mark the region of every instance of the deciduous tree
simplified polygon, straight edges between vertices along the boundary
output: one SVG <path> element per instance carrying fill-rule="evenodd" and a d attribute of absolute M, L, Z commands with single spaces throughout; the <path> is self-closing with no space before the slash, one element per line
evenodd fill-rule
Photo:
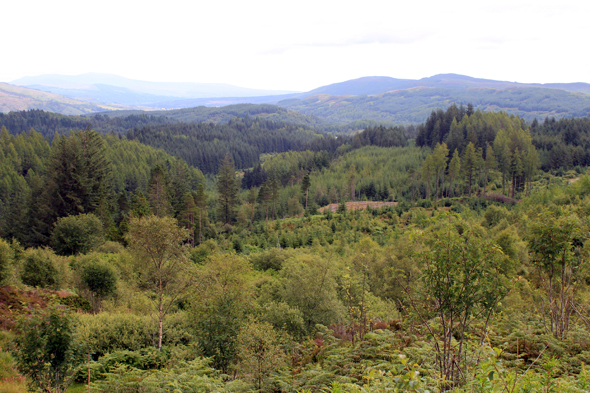
<path fill-rule="evenodd" d="M 129 224 L 129 231 L 126 237 L 129 247 L 136 255 L 141 265 L 142 279 L 143 283 L 152 294 L 158 323 L 158 350 L 161 350 L 163 334 L 163 320 L 177 300 L 185 295 L 188 288 L 192 282 L 191 266 L 188 262 L 188 250 L 185 241 L 189 238 L 188 230 L 178 227 L 176 220 L 170 217 L 151 216 L 133 217 Z"/>

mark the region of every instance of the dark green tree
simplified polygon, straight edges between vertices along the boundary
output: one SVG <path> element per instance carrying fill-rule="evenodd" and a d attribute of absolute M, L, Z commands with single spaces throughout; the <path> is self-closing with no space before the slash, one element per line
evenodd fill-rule
<path fill-rule="evenodd" d="M 33 287 L 52 288 L 56 288 L 59 281 L 59 274 L 53 263 L 55 256 L 51 250 L 47 249 L 30 249 L 25 252 L 21 274 L 21 281 L 25 284 Z"/>
<path fill-rule="evenodd" d="M 62 255 L 74 255 L 87 253 L 104 242 L 103 228 L 100 219 L 93 214 L 80 214 L 75 216 L 62 217 L 57 220 L 51 238 L 52 245 L 57 254 Z"/>
<path fill-rule="evenodd" d="M 229 156 L 226 156 L 222 162 L 218 173 L 217 188 L 219 196 L 218 203 L 218 211 L 219 217 L 224 223 L 229 224 L 234 217 L 236 208 L 238 203 L 238 197 L 239 185 L 236 178 L 234 166 Z"/>
<path fill-rule="evenodd" d="M 203 218 L 207 219 L 207 201 L 208 197 L 205 191 L 205 187 L 202 182 L 198 184 L 196 195 L 193 195 L 195 202 L 196 206 L 198 209 L 199 228 L 198 235 L 198 244 L 202 244 L 203 224 Z"/>
<path fill-rule="evenodd" d="M 195 222 L 199 212 L 197 207 L 195 203 L 195 199 L 192 193 L 186 193 L 184 199 L 184 208 L 181 212 L 180 217 L 180 224 L 184 227 L 188 229 L 190 234 L 190 241 L 191 247 L 195 247 Z"/>
<path fill-rule="evenodd" d="M 308 203 L 308 196 L 310 185 L 311 185 L 310 180 L 309 174 L 307 174 L 303 177 L 301 185 L 302 194 L 303 193 L 305 197 L 305 209 L 307 209 Z"/>
<path fill-rule="evenodd" d="M 106 157 L 106 148 L 100 135 L 88 128 L 86 130 L 73 132 L 68 136 L 56 136 L 53 141 L 52 152 L 48 165 L 45 203 L 48 214 L 47 220 L 51 224 L 61 217 L 83 213 L 91 213 L 97 210 L 102 200 L 109 195 L 112 182 L 111 164 Z"/>
<path fill-rule="evenodd" d="M 81 276 L 82 281 L 91 293 L 93 298 L 93 305 L 95 313 L 98 308 L 98 302 L 114 292 L 116 290 L 117 282 L 117 278 L 115 273 L 112 268 L 104 264 L 94 262 L 87 265 L 82 269 Z"/>
<path fill-rule="evenodd" d="M 160 165 L 156 165 L 152 170 L 151 178 L 149 184 L 148 198 L 152 213 L 158 217 L 171 216 L 173 215 L 173 211 L 170 199 L 167 175 L 164 170 Z"/>
<path fill-rule="evenodd" d="M 143 193 L 139 190 L 134 196 L 133 194 L 130 214 L 135 217 L 143 217 L 151 214 L 151 212 L 148 200 L 145 197 Z"/>

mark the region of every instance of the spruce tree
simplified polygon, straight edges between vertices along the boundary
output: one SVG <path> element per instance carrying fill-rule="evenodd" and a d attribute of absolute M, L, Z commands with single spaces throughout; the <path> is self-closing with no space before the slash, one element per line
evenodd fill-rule
<path fill-rule="evenodd" d="M 170 201 L 168 182 L 166 174 L 160 165 L 156 165 L 152 170 L 151 178 L 149 184 L 148 198 L 152 213 L 159 217 L 172 216 L 173 210 Z"/>
<path fill-rule="evenodd" d="M 202 227 L 203 215 L 207 216 L 207 201 L 208 197 L 205 192 L 205 188 L 203 183 L 199 183 L 196 195 L 193 195 L 194 200 L 196 205 L 198 209 L 199 225 L 198 240 L 198 244 L 202 244 Z"/>
<path fill-rule="evenodd" d="M 306 174 L 303 178 L 301 185 L 301 190 L 305 197 L 305 209 L 307 209 L 308 205 L 308 196 L 310 185 L 310 179 L 309 174 Z"/>
<path fill-rule="evenodd" d="M 238 183 L 235 174 L 234 165 L 230 158 L 226 155 L 221 164 L 218 174 L 217 187 L 219 196 L 218 203 L 218 212 L 219 216 L 224 223 L 229 224 L 234 217 L 236 208 L 238 203 Z"/>

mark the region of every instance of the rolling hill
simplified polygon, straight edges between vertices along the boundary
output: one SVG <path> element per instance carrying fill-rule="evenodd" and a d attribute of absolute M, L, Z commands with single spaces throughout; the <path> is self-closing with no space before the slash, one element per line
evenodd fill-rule
<path fill-rule="evenodd" d="M 99 105 L 92 103 L 67 98 L 60 95 L 22 87 L 0 82 L 0 113 L 6 113 L 13 111 L 19 111 L 31 109 L 37 109 L 69 115 L 78 115 L 112 109 L 117 109 L 113 106 Z"/>

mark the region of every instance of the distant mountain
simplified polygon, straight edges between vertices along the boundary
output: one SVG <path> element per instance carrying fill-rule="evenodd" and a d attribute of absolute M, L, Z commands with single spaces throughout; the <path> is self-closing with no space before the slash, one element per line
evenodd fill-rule
<path fill-rule="evenodd" d="M 31 109 L 37 109 L 69 115 L 79 115 L 94 112 L 117 109 L 113 106 L 97 105 L 93 103 L 85 102 L 64 97 L 59 95 L 22 87 L 0 82 L 0 112 L 5 113 L 12 111 L 19 111 Z"/>
<path fill-rule="evenodd" d="M 80 75 L 69 76 L 65 75 L 44 75 L 21 78 L 11 82 L 13 84 L 62 95 L 70 98 L 107 104 L 138 105 L 153 108 L 166 108 L 158 105 L 165 102 L 178 100 L 220 97 L 252 97 L 288 94 L 294 92 L 244 88 L 227 84 L 205 83 L 151 82 L 136 80 L 109 74 L 89 73 Z"/>
<path fill-rule="evenodd" d="M 73 76 L 51 75 L 21 78 L 14 83 L 36 87 L 25 94 L 15 94 L 16 87 L 6 88 L 0 110 L 4 111 L 37 108 L 67 114 L 82 114 L 94 111 L 128 109 L 118 114 L 109 113 L 108 117 L 150 110 L 150 115 L 170 117 L 171 121 L 193 121 L 226 122 L 232 117 L 250 115 L 298 123 L 331 132 L 346 132 L 358 130 L 368 124 L 422 123 L 433 110 L 444 109 L 453 104 L 473 104 L 475 108 L 487 111 L 504 111 L 531 120 L 535 118 L 585 116 L 590 115 L 590 83 L 529 84 L 478 78 L 455 74 L 441 74 L 417 80 L 377 76 L 365 77 L 324 86 L 302 93 L 248 89 L 222 84 L 144 82 L 108 74 L 91 74 Z M 278 105 L 286 110 L 282 112 L 270 105 Z M 57 93 L 65 97 L 42 92 L 41 90 Z"/>
<path fill-rule="evenodd" d="M 341 95 L 374 95 L 381 94 L 397 90 L 401 90 L 422 87 L 429 87 L 453 89 L 484 88 L 501 89 L 520 87 L 537 87 L 550 88 L 574 92 L 578 92 L 586 94 L 590 94 L 590 84 L 586 83 L 569 83 L 531 84 L 476 78 L 457 74 L 439 74 L 431 77 L 423 78 L 418 80 L 406 79 L 397 79 L 389 77 L 364 77 L 356 79 L 324 86 L 317 88 L 306 93 L 299 94 L 296 98 L 303 98 L 318 94 Z"/>

